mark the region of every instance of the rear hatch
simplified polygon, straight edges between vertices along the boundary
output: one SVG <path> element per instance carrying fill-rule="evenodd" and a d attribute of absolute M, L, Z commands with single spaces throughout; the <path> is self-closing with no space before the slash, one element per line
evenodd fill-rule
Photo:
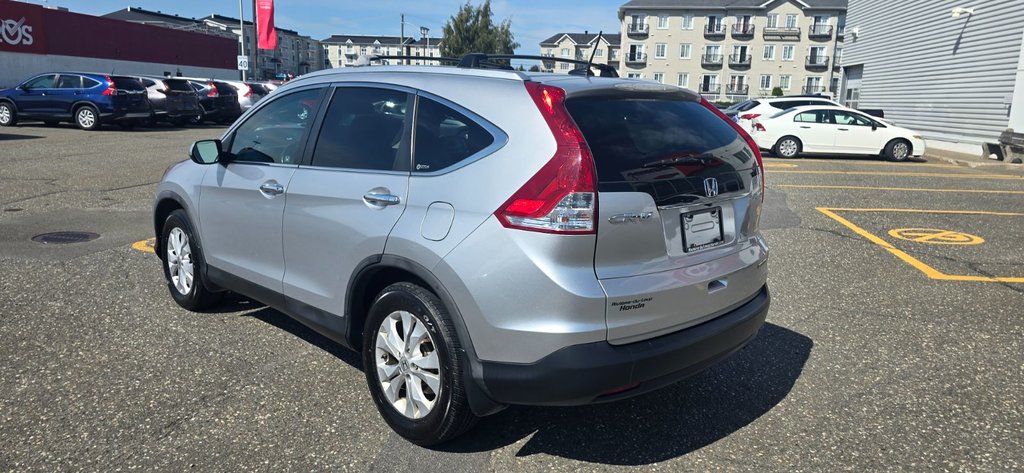
<path fill-rule="evenodd" d="M 766 267 L 762 264 L 767 250 L 756 237 L 761 200 L 761 169 L 748 143 L 731 125 L 703 105 L 696 95 L 682 89 L 646 85 L 633 90 L 621 84 L 614 88 L 581 91 L 567 96 L 566 107 L 591 149 L 596 166 L 599 198 L 597 241 L 594 262 L 595 272 L 607 294 L 608 340 L 613 343 L 629 343 L 664 334 L 714 318 L 752 299 L 765 283 Z"/>
<path fill-rule="evenodd" d="M 216 81 L 214 82 L 218 95 L 214 100 L 217 109 L 221 111 L 221 116 L 235 118 L 241 115 L 241 107 L 238 101 L 238 96 L 237 91 L 233 86 L 228 83 Z"/>
<path fill-rule="evenodd" d="M 168 114 L 173 116 L 190 115 L 194 115 L 200 112 L 198 94 L 185 79 L 165 79 L 166 106 Z"/>
<path fill-rule="evenodd" d="M 147 90 L 140 80 L 134 77 L 118 76 L 111 76 L 115 90 L 112 96 L 112 103 L 118 112 L 127 113 L 148 113 L 150 109 Z"/>

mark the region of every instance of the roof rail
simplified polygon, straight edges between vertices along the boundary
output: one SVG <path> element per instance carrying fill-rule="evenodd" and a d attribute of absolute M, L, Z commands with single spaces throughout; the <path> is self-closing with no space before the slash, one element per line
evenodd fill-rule
<path fill-rule="evenodd" d="M 457 66 L 463 68 L 486 69 L 499 69 L 512 70 L 510 65 L 494 62 L 496 60 L 521 59 L 560 62 L 578 65 L 570 74 L 594 76 L 590 68 L 599 69 L 601 77 L 619 77 L 615 68 L 606 64 L 597 64 L 587 61 L 535 55 L 500 54 L 468 53 L 462 57 Z"/>

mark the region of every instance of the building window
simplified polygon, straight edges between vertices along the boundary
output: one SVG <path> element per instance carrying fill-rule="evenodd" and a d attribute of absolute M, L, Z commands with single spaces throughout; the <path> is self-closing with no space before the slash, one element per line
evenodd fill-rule
<path fill-rule="evenodd" d="M 829 91 L 836 95 L 838 95 L 839 89 L 839 77 L 832 77 L 830 80 L 830 87 Z"/>
<path fill-rule="evenodd" d="M 570 63 L 564 63 L 564 62 L 559 64 L 559 68 L 562 70 L 568 70 L 570 69 L 571 65 Z"/>
<path fill-rule="evenodd" d="M 779 14 L 775 13 L 767 15 L 767 22 L 766 27 L 769 28 L 777 28 L 778 24 Z"/>
<path fill-rule="evenodd" d="M 780 75 L 779 87 L 785 91 L 789 91 L 791 84 L 791 75 Z"/>
<path fill-rule="evenodd" d="M 604 54 L 602 49 L 599 48 L 595 50 L 595 57 L 603 57 Z"/>
<path fill-rule="evenodd" d="M 798 25 L 798 16 L 794 14 L 787 14 L 786 19 L 786 28 L 796 28 Z"/>
<path fill-rule="evenodd" d="M 717 16 L 708 16 L 707 19 L 708 23 L 707 30 L 708 33 L 720 33 L 724 31 L 724 26 L 722 18 Z"/>
<path fill-rule="evenodd" d="M 765 45 L 763 52 L 763 60 L 775 60 L 775 45 Z"/>
<path fill-rule="evenodd" d="M 680 59 L 691 59 L 691 54 L 692 48 L 691 44 L 687 44 L 683 43 L 685 44 L 680 44 Z"/>
<path fill-rule="evenodd" d="M 795 47 L 791 45 L 784 45 L 782 51 L 782 61 L 793 61 L 794 55 Z"/>
<path fill-rule="evenodd" d="M 685 30 L 692 30 L 693 28 L 693 16 L 691 15 L 683 15 L 682 18 L 682 29 Z"/>
<path fill-rule="evenodd" d="M 765 90 L 770 90 L 772 87 L 772 75 L 760 75 L 760 89 Z"/>
<path fill-rule="evenodd" d="M 688 73 L 678 73 L 677 76 L 677 86 L 682 87 L 688 87 Z"/>
<path fill-rule="evenodd" d="M 630 72 L 627 73 L 627 78 L 634 79 L 640 79 L 643 77 L 642 73 Z"/>
<path fill-rule="evenodd" d="M 659 15 L 658 17 L 657 28 L 660 29 L 667 29 L 669 26 L 669 17 L 666 15 Z"/>
<path fill-rule="evenodd" d="M 664 73 L 659 72 L 655 72 L 654 74 L 653 72 L 653 80 L 660 83 L 664 83 Z"/>
<path fill-rule="evenodd" d="M 569 48 L 562 48 L 561 51 L 561 56 L 566 58 L 570 57 L 570 52 Z"/>
<path fill-rule="evenodd" d="M 655 57 L 661 59 L 666 58 L 666 54 L 667 46 L 665 43 L 657 43 L 655 49 Z"/>
<path fill-rule="evenodd" d="M 834 64 L 839 65 L 841 64 L 842 53 L 843 49 L 842 47 L 838 47 L 835 49 L 834 56 Z"/>
<path fill-rule="evenodd" d="M 619 53 L 618 55 L 619 51 L 618 49 L 609 49 L 609 58 L 610 60 L 614 60 L 618 59 Z"/>

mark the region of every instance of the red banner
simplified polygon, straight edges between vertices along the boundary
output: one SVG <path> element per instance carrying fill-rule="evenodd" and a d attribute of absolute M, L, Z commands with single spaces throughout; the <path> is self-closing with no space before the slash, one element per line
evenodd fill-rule
<path fill-rule="evenodd" d="M 276 49 L 277 45 L 277 39 L 276 30 L 274 24 L 274 0 L 257 0 L 257 16 L 258 38 L 258 47 L 261 49 Z"/>

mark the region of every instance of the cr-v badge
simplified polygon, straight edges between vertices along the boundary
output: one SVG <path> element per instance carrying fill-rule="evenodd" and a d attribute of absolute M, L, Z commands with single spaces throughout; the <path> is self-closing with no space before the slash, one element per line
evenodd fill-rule
<path fill-rule="evenodd" d="M 654 214 L 651 212 L 642 212 L 640 213 L 632 213 L 618 214 L 613 216 L 608 219 L 610 223 L 614 224 L 625 223 L 638 223 L 644 220 L 650 219 Z"/>

